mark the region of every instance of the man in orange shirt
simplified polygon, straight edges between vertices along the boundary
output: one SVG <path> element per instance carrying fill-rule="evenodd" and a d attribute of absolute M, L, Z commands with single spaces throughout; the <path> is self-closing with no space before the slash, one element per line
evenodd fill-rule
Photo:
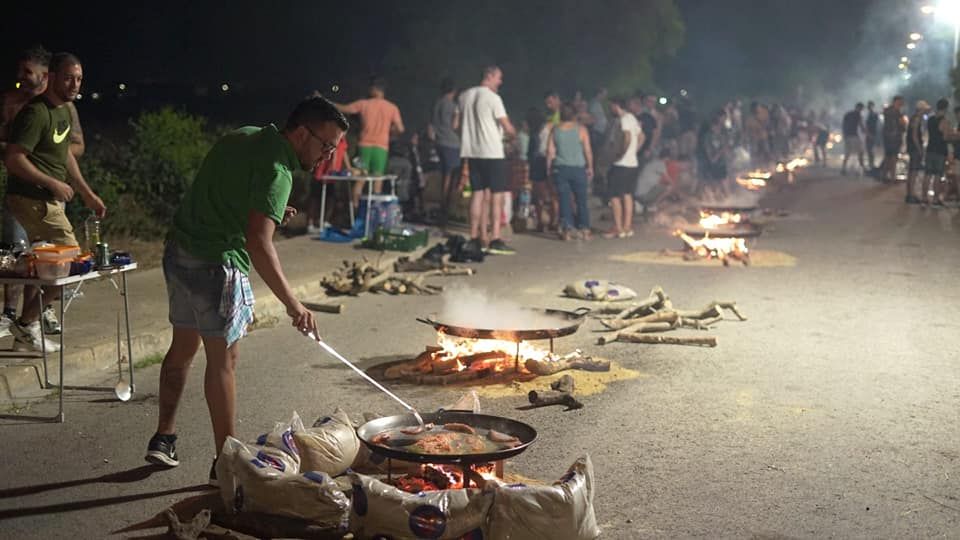
<path fill-rule="evenodd" d="M 373 79 L 369 89 L 369 98 L 355 101 L 345 105 L 337 104 L 337 109 L 346 114 L 360 114 L 362 127 L 358 145 L 362 169 L 372 176 L 385 175 L 388 158 L 389 140 L 391 132 L 398 135 L 405 131 L 399 110 L 396 105 L 384 98 L 385 85 L 381 79 Z M 358 205 L 365 182 L 358 182 L 354 185 L 353 196 L 353 205 Z M 382 182 L 376 181 L 373 187 L 374 192 L 380 193 L 382 189 Z"/>

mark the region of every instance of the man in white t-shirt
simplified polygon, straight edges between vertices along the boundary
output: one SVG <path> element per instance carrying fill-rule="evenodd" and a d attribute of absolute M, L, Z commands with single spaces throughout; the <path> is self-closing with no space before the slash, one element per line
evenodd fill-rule
<path fill-rule="evenodd" d="M 461 93 L 459 105 L 462 112 L 460 157 L 468 164 L 472 193 L 470 208 L 471 249 L 480 249 L 487 239 L 487 224 L 489 219 L 492 230 L 487 252 L 494 254 L 512 254 L 516 252 L 504 243 L 501 237 L 501 221 L 498 215 L 490 216 L 491 210 L 498 212 L 503 206 L 504 195 L 507 190 L 507 170 L 504 150 L 503 135 L 515 136 L 516 132 L 506 113 L 502 100 L 497 92 L 502 82 L 502 72 L 498 66 L 489 66 L 484 69 L 481 84 Z"/>
<path fill-rule="evenodd" d="M 644 133 L 637 119 L 625 108 L 626 104 L 624 98 L 612 98 L 610 102 L 610 108 L 622 133 L 623 142 L 620 147 L 622 151 L 615 160 L 608 174 L 608 195 L 614 219 L 614 227 L 603 234 L 605 238 L 622 238 L 632 236 L 633 194 L 635 190 L 638 176 L 638 164 L 637 151 L 644 143 Z"/>

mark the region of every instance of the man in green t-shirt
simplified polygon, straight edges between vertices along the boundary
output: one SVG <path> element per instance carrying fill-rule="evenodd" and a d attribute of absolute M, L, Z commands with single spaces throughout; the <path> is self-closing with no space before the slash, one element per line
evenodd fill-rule
<path fill-rule="evenodd" d="M 159 414 L 157 430 L 148 445 L 146 461 L 171 468 L 180 462 L 175 450 L 175 414 L 194 355 L 203 342 L 207 362 L 204 389 L 214 431 L 215 451 L 219 453 L 227 436 L 235 435 L 235 388 L 234 371 L 239 351 L 239 342 L 253 318 L 253 297 L 247 277 L 252 267 L 284 305 L 296 330 L 319 337 L 313 316 L 294 295 L 282 271 L 272 240 L 276 227 L 296 211 L 286 206 L 292 185 L 292 172 L 300 168 L 310 170 L 331 157 L 348 126 L 345 118 L 328 99 L 316 95 L 301 102 L 291 114 L 282 132 L 272 125 L 261 128 L 245 127 L 225 135 L 211 148 L 177 212 L 167 238 L 163 267 L 169 298 L 169 318 L 173 328 L 172 343 L 162 363 L 159 388 Z M 211 468 L 211 483 L 215 483 L 215 470 Z"/>
<path fill-rule="evenodd" d="M 99 217 L 103 217 L 107 211 L 105 205 L 89 186 L 81 173 L 74 154 L 70 151 L 73 120 L 68 104 L 77 98 L 82 82 L 83 73 L 81 62 L 71 53 L 57 53 L 50 61 L 47 90 L 22 107 L 10 128 L 4 162 L 9 172 L 6 199 L 7 208 L 25 230 L 30 241 L 45 241 L 60 245 L 77 245 L 73 229 L 64 211 L 64 204 L 73 198 L 75 191 L 81 196 L 85 205 Z M 41 350 L 42 333 L 39 322 L 40 311 L 33 291 L 25 291 L 21 318 L 10 328 L 15 337 L 14 348 L 20 350 Z M 43 295 L 46 303 L 56 299 L 55 291 L 48 291 Z M 48 350 L 58 350 L 54 343 Z"/>

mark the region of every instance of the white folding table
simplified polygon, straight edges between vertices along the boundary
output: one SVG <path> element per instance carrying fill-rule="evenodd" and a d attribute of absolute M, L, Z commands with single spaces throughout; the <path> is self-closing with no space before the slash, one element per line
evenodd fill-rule
<path fill-rule="evenodd" d="M 72 292 L 75 294 L 85 282 L 101 279 L 109 279 L 119 293 L 122 299 L 127 349 L 129 382 L 132 395 L 135 391 L 127 289 L 127 273 L 137 268 L 137 262 L 126 265 L 91 271 L 87 273 L 49 280 L 36 278 L 22 278 L 0 277 L 0 285 L 24 285 L 51 288 L 59 288 L 60 303 L 59 316 L 61 325 L 59 359 L 59 384 L 55 385 L 50 382 L 48 374 L 46 340 L 41 340 L 41 352 L 35 353 L 14 351 L 3 353 L 7 357 L 41 357 L 43 361 L 43 385 L 45 389 L 59 388 L 59 410 L 57 416 L 45 420 L 64 422 L 64 389 L 101 390 L 112 390 L 114 388 L 82 386 L 70 386 L 64 384 L 64 367 L 65 337 L 68 327 L 65 315 L 73 298 L 65 299 L 64 290 L 72 286 Z M 40 311 L 44 309 L 42 295 L 37 295 Z M 117 285 L 114 276 L 119 276 L 121 284 Z"/>

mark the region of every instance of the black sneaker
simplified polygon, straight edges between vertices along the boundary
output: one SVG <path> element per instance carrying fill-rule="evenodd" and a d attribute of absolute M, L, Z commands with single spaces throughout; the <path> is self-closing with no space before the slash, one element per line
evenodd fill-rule
<path fill-rule="evenodd" d="M 219 483 L 217 477 L 216 471 L 216 467 L 217 459 L 215 458 L 211 466 L 209 474 L 208 485 L 216 487 L 219 487 Z"/>
<path fill-rule="evenodd" d="M 500 239 L 496 239 L 491 241 L 488 247 L 487 252 L 491 254 L 500 255 L 512 255 L 516 253 L 515 249 L 507 245 L 504 241 Z"/>
<path fill-rule="evenodd" d="M 166 435 L 157 433 L 153 436 L 148 444 L 148 449 L 144 459 L 151 464 L 166 467 L 175 467 L 179 465 L 179 460 L 175 448 L 176 435 Z"/>

